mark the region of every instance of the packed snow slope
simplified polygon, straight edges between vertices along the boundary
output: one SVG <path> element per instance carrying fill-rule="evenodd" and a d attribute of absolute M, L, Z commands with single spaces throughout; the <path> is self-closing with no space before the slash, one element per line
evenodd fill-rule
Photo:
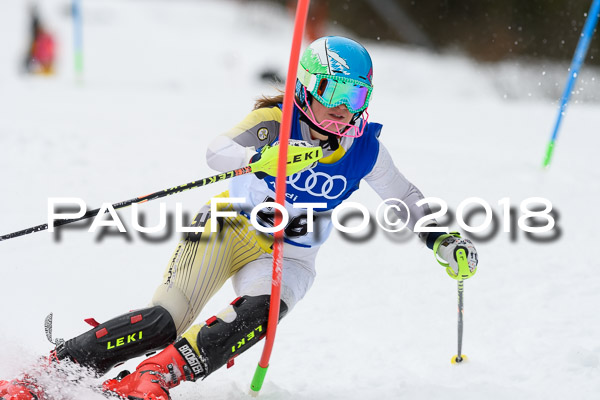
<path fill-rule="evenodd" d="M 385 43 L 364 41 L 373 58 L 375 91 L 369 110 L 371 120 L 384 124 L 381 138 L 401 171 L 427 195 L 444 199 L 454 214 L 462 201 L 475 196 L 488 202 L 498 224 L 473 237 L 481 258 L 478 273 L 465 283 L 465 323 L 463 350 L 471 361 L 456 367 L 449 362 L 457 350 L 457 286 L 414 235 L 389 235 L 376 225 L 371 232 L 347 237 L 335 231 L 319 254 L 317 282 L 281 325 L 261 399 L 293 399 L 594 399 L 600 392 L 600 263 L 596 255 L 600 170 L 596 161 L 600 140 L 600 101 L 597 70 L 584 67 L 561 129 L 553 163 L 547 171 L 540 166 L 555 118 L 567 67 L 542 61 L 483 66 L 458 55 L 438 55 Z M 54 77 L 31 77 L 18 71 L 27 43 L 27 8 L 21 0 L 5 0 L 0 7 L 0 235 L 47 222 L 48 197 L 78 197 L 94 208 L 213 175 L 204 158 L 207 141 L 242 120 L 260 94 L 276 94 L 275 86 L 258 78 L 265 71 L 286 72 L 293 18 L 285 10 L 254 2 L 214 1 L 84 1 L 84 75 L 77 79 L 73 69 L 72 27 L 67 0 L 44 1 L 39 9 L 60 44 L 57 71 Z M 130 234 L 90 234 L 84 226 L 58 228 L 59 237 L 43 231 L 0 243 L 1 288 L 0 293 L 0 379 L 16 375 L 52 348 L 43 333 L 43 317 L 54 311 L 54 336 L 69 338 L 88 329 L 82 319 L 94 316 L 99 322 L 148 303 L 177 242 L 177 234 L 154 235 L 154 243 L 132 230 L 131 208 L 119 213 Z M 236 360 L 235 368 L 220 370 L 204 381 L 173 389 L 173 399 L 244 399 L 262 348 L 261 343 Z M 534 241 L 517 226 L 520 203 L 530 197 L 544 197 L 552 203 L 557 221 L 552 233 L 535 235 L 546 242 Z M 228 185 L 221 183 L 163 199 L 172 214 L 178 201 L 189 215 Z M 203 321 L 225 307 L 236 296 L 228 283 L 199 316 Z M 374 213 L 380 201 L 366 184 L 352 197 Z M 140 206 L 149 227 L 159 220 L 159 202 Z M 516 209 L 505 233 L 500 199 Z M 455 218 L 439 219 L 460 231 Z M 481 212 L 470 221 L 473 226 L 484 222 Z M 329 33 L 345 34 L 333 23 Z M 125 365 L 134 369 L 137 359 Z"/>

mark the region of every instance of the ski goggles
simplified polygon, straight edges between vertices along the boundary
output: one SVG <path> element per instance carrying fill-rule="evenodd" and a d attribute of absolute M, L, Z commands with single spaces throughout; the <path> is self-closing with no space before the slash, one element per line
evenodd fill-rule
<path fill-rule="evenodd" d="M 368 106 L 372 90 L 372 87 L 358 80 L 344 77 L 321 74 L 310 74 L 302 68 L 298 72 L 298 79 L 306 88 L 320 103 L 329 108 L 335 107 L 344 103 L 351 113 L 357 113 L 365 110 Z"/>

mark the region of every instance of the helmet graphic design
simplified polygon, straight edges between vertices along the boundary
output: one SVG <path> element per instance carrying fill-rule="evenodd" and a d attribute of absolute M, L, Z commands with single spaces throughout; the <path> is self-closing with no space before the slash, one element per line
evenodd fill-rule
<path fill-rule="evenodd" d="M 372 62 L 369 54 L 365 48 L 356 41 L 343 37 L 331 36 L 318 39 L 310 44 L 308 48 L 304 51 L 300 60 L 300 65 L 303 69 L 311 74 L 323 74 L 333 76 L 331 77 L 339 76 L 356 79 L 367 85 L 372 85 Z"/>

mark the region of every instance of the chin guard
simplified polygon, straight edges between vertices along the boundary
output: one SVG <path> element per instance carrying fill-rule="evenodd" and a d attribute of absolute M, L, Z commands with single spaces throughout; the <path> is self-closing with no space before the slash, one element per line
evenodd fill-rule
<path fill-rule="evenodd" d="M 339 148 L 339 140 L 341 136 L 356 137 L 360 137 L 362 134 L 366 125 L 366 119 L 360 126 L 360 130 L 356 125 L 358 120 L 366 110 L 353 114 L 349 124 L 343 123 L 337 123 L 334 121 L 324 121 L 321 123 L 330 122 L 325 126 L 328 127 L 333 124 L 336 126 L 343 125 L 343 128 L 340 133 L 335 133 L 326 129 L 317 123 L 314 117 L 314 113 L 310 107 L 314 97 L 303 88 L 302 92 L 304 92 L 303 100 L 296 97 L 294 99 L 294 104 L 300 112 L 299 120 L 308 124 L 311 129 L 328 137 L 327 142 L 333 152 Z M 355 135 L 349 135 L 345 133 L 350 129 L 354 129 Z M 309 111 L 313 118 L 307 114 L 305 108 Z M 366 113 L 367 117 L 368 119 L 368 113 Z"/>

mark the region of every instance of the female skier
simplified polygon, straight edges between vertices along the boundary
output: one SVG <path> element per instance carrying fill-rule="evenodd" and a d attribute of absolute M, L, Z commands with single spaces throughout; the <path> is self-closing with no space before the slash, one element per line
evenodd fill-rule
<path fill-rule="evenodd" d="M 59 345 L 51 354 L 51 359 L 74 361 L 102 375 L 118 363 L 161 349 L 165 349 L 142 362 L 133 373 L 125 371 L 104 383 L 103 388 L 126 399 L 169 399 L 169 390 L 183 381 L 193 381 L 205 378 L 259 341 L 266 331 L 272 276 L 272 237 L 253 228 L 249 218 L 255 205 L 273 200 L 275 177 L 262 173 L 241 175 L 231 180 L 229 189 L 212 200 L 222 199 L 218 211 L 236 213 L 232 217 L 211 216 L 210 205 L 204 206 L 193 219 L 192 227 L 204 228 L 203 232 L 191 232 L 179 242 L 169 262 L 162 283 L 156 291 L 149 307 L 119 316 Z M 281 291 L 280 318 L 286 315 L 307 292 L 314 280 L 316 254 L 331 230 L 330 212 L 352 194 L 363 179 L 384 199 L 394 198 L 402 200 L 410 210 L 409 228 L 414 229 L 415 221 L 429 214 L 429 208 L 415 206 L 424 196 L 396 168 L 390 155 L 379 139 L 382 125 L 368 121 L 367 109 L 372 91 L 373 72 L 371 58 L 363 46 L 348 38 L 332 36 L 318 39 L 309 45 L 301 57 L 296 85 L 291 137 L 294 141 L 323 148 L 324 157 L 310 167 L 288 177 L 286 208 L 291 218 L 284 231 L 283 276 Z M 208 165 L 219 171 L 228 171 L 276 154 L 282 112 L 281 107 L 283 96 L 259 99 L 255 108 L 240 124 L 211 142 L 207 151 Z M 453 253 L 459 248 L 466 248 L 470 274 L 476 272 L 477 253 L 472 243 L 456 234 L 430 232 L 418 234 L 424 243 L 443 259 L 450 275 L 456 277 L 459 268 Z M 231 276 L 238 297 L 221 312 L 198 325 L 192 325 L 207 302 Z M 261 225 L 272 226 L 274 217 L 272 209 L 264 208 L 255 215 Z M 0 395 L 19 386 L 19 381 L 0 383 Z M 246 198 L 246 203 L 238 203 L 226 198 Z M 314 229 L 309 229 L 310 217 L 314 223 Z M 400 210 L 400 218 L 407 212 Z"/>

